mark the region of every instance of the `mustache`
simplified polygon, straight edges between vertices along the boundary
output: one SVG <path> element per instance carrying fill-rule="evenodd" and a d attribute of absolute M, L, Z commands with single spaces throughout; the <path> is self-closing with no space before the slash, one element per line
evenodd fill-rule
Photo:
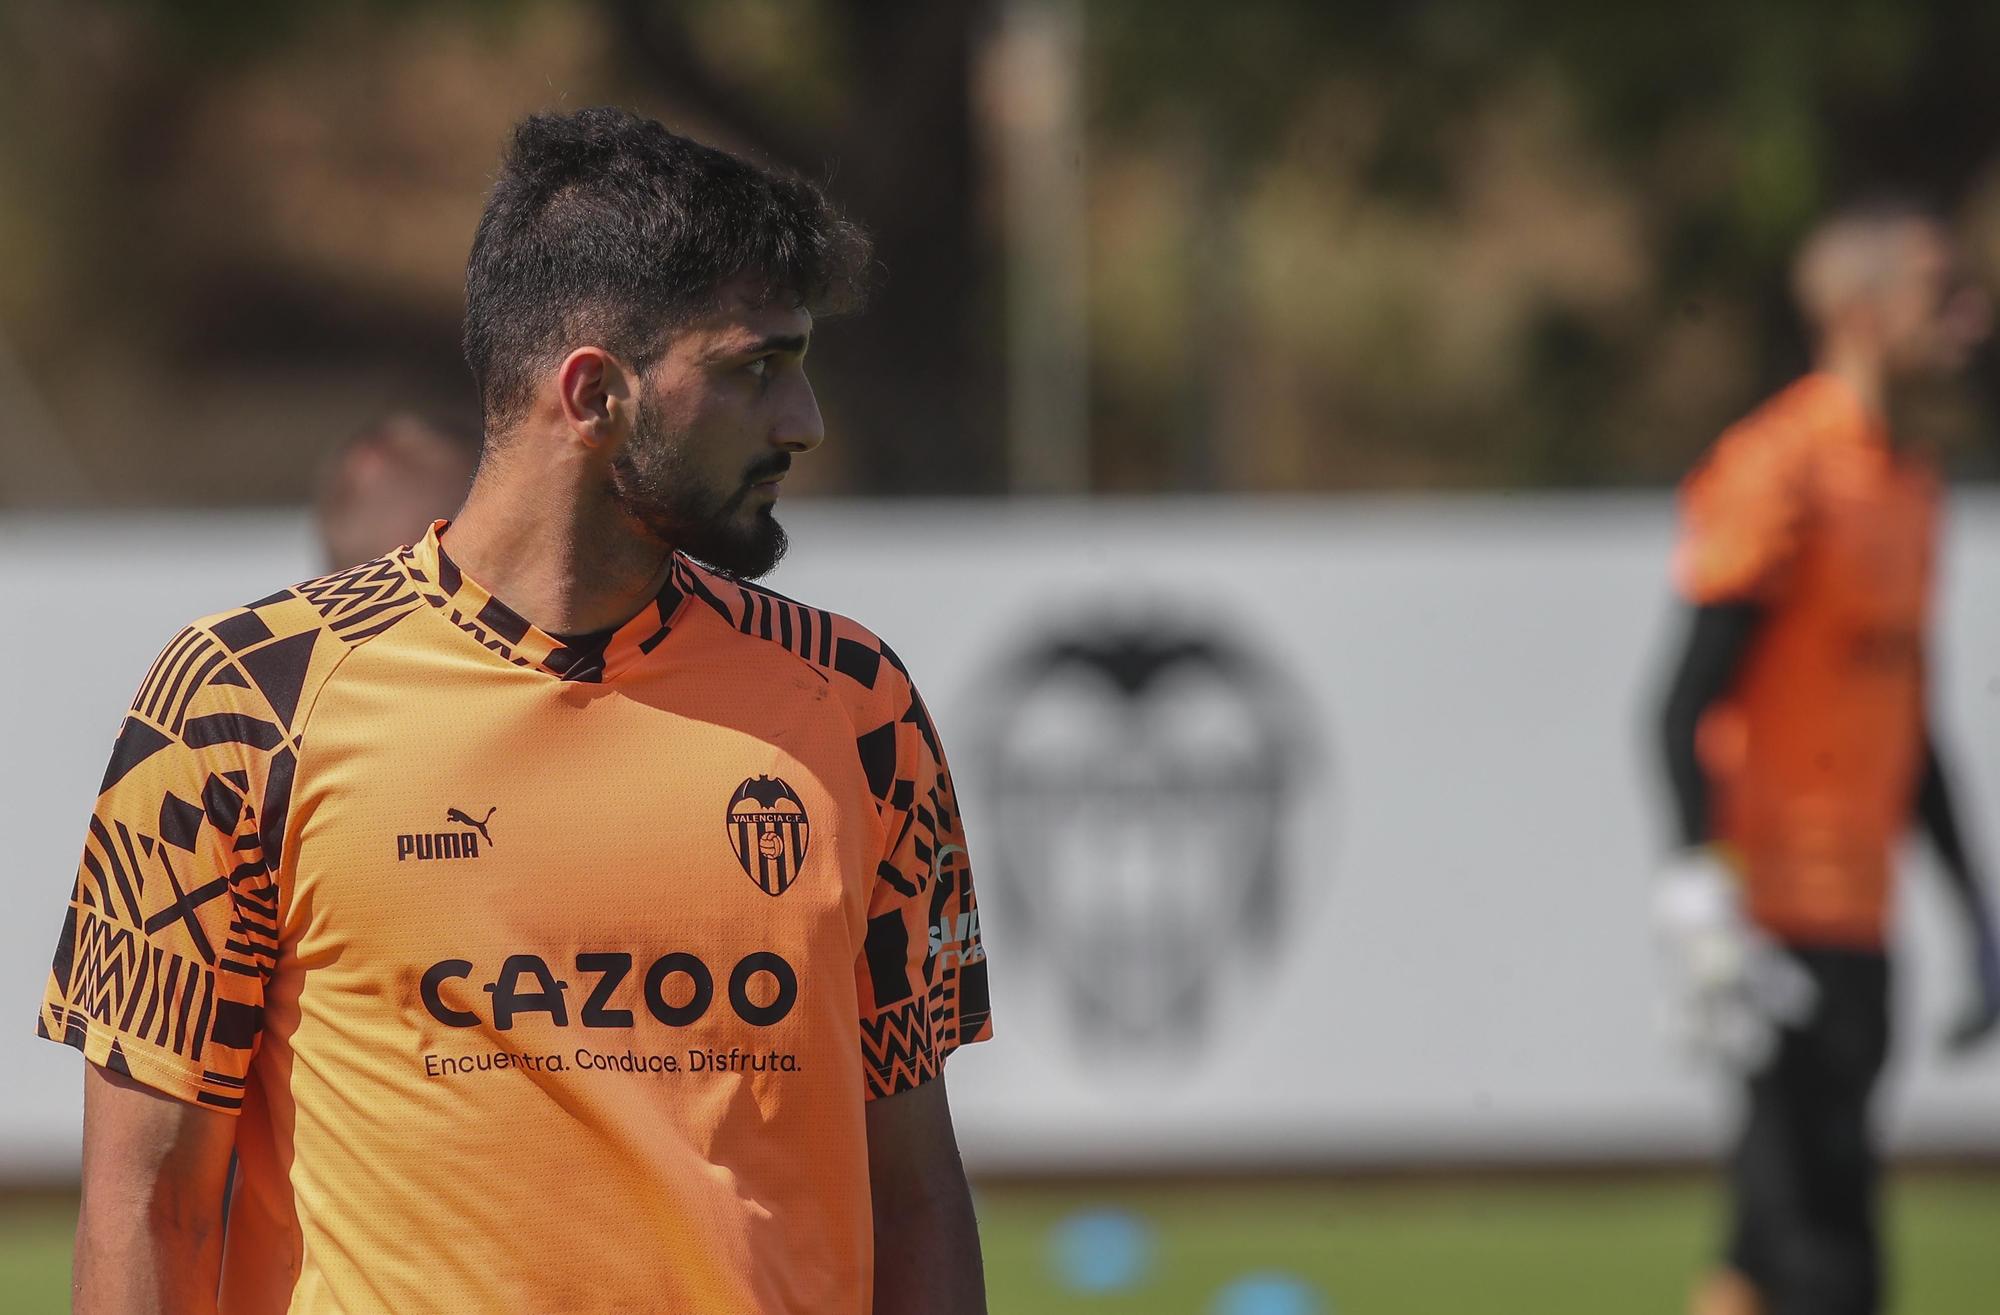
<path fill-rule="evenodd" d="M 754 463 L 747 469 L 743 482 L 746 487 L 788 473 L 792 463 L 791 453 L 780 452 Z"/>

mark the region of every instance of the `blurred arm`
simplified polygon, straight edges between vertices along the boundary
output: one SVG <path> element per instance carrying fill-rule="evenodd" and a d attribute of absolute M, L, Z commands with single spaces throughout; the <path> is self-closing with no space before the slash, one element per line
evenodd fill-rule
<path fill-rule="evenodd" d="M 942 1076 L 905 1091 L 867 1103 L 866 1120 L 875 1241 L 874 1315 L 984 1315 L 986 1307 L 980 1244 L 969 1190 L 958 1151 Z"/>
<path fill-rule="evenodd" d="M 1927 732 L 1924 763 L 1916 800 L 1918 818 L 1936 850 L 1968 932 L 1973 982 L 1971 1002 L 1947 1034 L 1947 1045 L 1954 1050 L 1967 1050 L 2000 1030 L 2000 932 L 1996 931 L 1988 894 L 1960 829 L 1953 797 L 1934 732 Z"/>
<path fill-rule="evenodd" d="M 86 1064 L 82 1196 L 73 1273 L 73 1310 L 79 1315 L 201 1315 L 216 1312 L 223 1235 L 222 1202 L 236 1126 L 232 1116 L 169 1097 L 94 1064 Z"/>
<path fill-rule="evenodd" d="M 1917 815 L 1943 866 L 1947 879 L 1968 921 L 1980 930 L 1990 928 L 1990 907 L 1976 867 L 1971 858 L 1959 826 L 1953 795 L 1934 733 L 1927 733 L 1923 768 L 1917 798 Z"/>
<path fill-rule="evenodd" d="M 1676 809 L 1680 843 L 1689 849 L 1704 845 L 1712 839 L 1708 784 L 1699 759 L 1697 736 L 1701 718 L 1708 708 L 1725 694 L 1741 666 L 1762 617 L 1762 609 L 1754 603 L 1724 603 L 1693 607 L 1684 651 L 1660 715 L 1663 752 Z"/>

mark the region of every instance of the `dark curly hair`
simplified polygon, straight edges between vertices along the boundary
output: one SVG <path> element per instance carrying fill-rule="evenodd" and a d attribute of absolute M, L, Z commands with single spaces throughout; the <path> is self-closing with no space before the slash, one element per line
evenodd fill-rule
<path fill-rule="evenodd" d="M 518 124 L 475 232 L 467 267 L 463 343 L 489 433 L 515 420 L 531 396 L 533 375 L 582 343 L 600 344 L 643 370 L 662 356 L 676 328 L 711 305 L 724 282 L 752 274 L 770 295 L 825 315 L 859 308 L 871 257 L 870 239 L 812 184 L 674 134 L 659 123 L 618 109 L 599 107 L 563 114 L 535 114 Z"/>

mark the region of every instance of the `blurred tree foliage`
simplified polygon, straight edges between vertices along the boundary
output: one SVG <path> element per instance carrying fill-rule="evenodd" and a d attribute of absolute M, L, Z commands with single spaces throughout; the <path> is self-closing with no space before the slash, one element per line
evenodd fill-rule
<path fill-rule="evenodd" d="M 1806 362 L 1783 277 L 1790 249 L 1823 207 L 1864 193 L 1906 191 L 1958 209 L 1984 272 L 2000 274 L 2000 85 L 1989 69 L 2000 40 L 2000 6 L 1944 0 L 1713 0 L 1620 4 L 1565 0 L 1295 3 L 1290 0 L 1093 0 L 1091 66 L 1106 157 L 1145 156 L 1220 200 L 1185 208 L 1183 327 L 1158 357 L 1111 363 L 1100 385 L 1100 460 L 1120 470 L 1179 420 L 1231 450 L 1264 453 L 1223 480 L 1258 487 L 1599 485 L 1667 480 L 1733 415 Z M 1990 411 L 1976 403 L 1949 420 L 1964 469 L 1995 469 Z M 1134 298 L 1100 299 L 1101 343 L 1147 341 L 1109 326 L 1131 322 Z M 1101 259 L 1118 262 L 1119 234 L 1104 233 Z M 1291 233 L 1316 222 L 1319 245 Z M 1995 381 L 1990 353 L 1977 394 Z"/>
<path fill-rule="evenodd" d="M 1960 208 L 1976 258 L 2000 270 L 2000 96 L 1987 59 L 2000 45 L 2000 6 L 1944 0 L 1690 0 L 1672 5 L 1456 0 L 1084 0 L 1094 482 L 1113 491 L 1646 484 L 1671 478 L 1718 427 L 1804 363 L 1782 285 L 1785 255 L 1817 211 L 1845 194 L 1902 186 Z M 13 0 L 0 20 L 0 503 L 283 500 L 297 496 L 317 449 L 380 409 L 410 403 L 465 413 L 469 394 L 456 354 L 457 274 L 497 144 L 519 113 L 549 105 L 623 102 L 821 178 L 880 237 L 884 279 L 870 314 L 826 332 L 814 353 L 839 442 L 819 465 L 823 485 L 872 492 L 987 492 L 1003 486 L 998 207 L 973 86 L 1000 0 L 885 5 L 853 0 L 290 0 Z M 1994 469 L 1984 403 L 1949 418 L 1966 471 Z"/>
<path fill-rule="evenodd" d="M 265 242 L 185 258 L 203 243 L 168 220 L 152 250 L 130 251 L 132 220 L 158 208 L 187 218 L 215 199 L 187 195 L 205 180 L 171 167 L 177 157 L 200 150 L 184 134 L 231 131 L 213 112 L 265 66 L 287 67 L 361 56 L 392 63 L 402 42 L 439 43 L 441 27 L 517 48 L 506 62 L 533 68 L 542 34 L 558 37 L 580 55 L 560 79 L 496 89 L 494 104 L 526 109 L 611 101 L 636 105 L 831 183 L 840 200 L 875 232 L 884 272 L 871 313 L 823 337 L 816 355 L 847 437 L 853 483 L 886 492 L 992 488 L 1000 481 L 996 364 L 982 344 L 982 278 L 992 262 L 980 232 L 969 73 L 981 6 L 968 0 L 896 6 L 781 0 L 694 0 L 680 4 L 601 0 L 572 4 L 299 0 L 135 0 L 82 7 L 113 47 L 89 92 L 98 138 L 64 163 L 88 162 L 66 181 L 91 209 L 117 198 L 86 230 L 67 227 L 69 259 L 108 275 L 103 256 L 123 251 L 132 258 L 118 280 L 173 324 L 173 349 L 216 368 L 234 356 L 321 362 L 370 354 L 399 361 L 389 386 L 463 413 L 462 372 L 450 363 L 456 326 L 439 297 L 422 315 L 379 291 L 326 286 Z M 435 131 L 436 121 L 390 122 L 325 103 L 312 107 L 351 137 L 331 147 L 351 156 L 383 149 L 381 137 Z M 51 96 L 62 93 L 46 55 L 24 40 L 15 49 Z M 499 148 L 506 120 L 473 112 L 490 130 L 472 149 L 483 173 Z M 73 40 L 45 7 L 36 37 Z M 466 190 L 461 252 L 479 202 L 478 188 Z M 466 117 L 464 106 L 417 98 L 424 109 Z M 212 236 L 215 216 L 194 220 Z M 303 105 L 316 88 L 297 87 Z"/>

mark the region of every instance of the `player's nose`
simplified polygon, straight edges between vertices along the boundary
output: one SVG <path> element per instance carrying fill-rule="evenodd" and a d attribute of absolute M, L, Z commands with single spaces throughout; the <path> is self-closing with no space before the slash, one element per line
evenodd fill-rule
<path fill-rule="evenodd" d="M 814 391 L 801 371 L 793 376 L 795 384 L 787 390 L 783 405 L 779 408 L 771 433 L 771 441 L 774 446 L 793 452 L 808 452 L 820 445 L 824 438 L 824 424 Z"/>

